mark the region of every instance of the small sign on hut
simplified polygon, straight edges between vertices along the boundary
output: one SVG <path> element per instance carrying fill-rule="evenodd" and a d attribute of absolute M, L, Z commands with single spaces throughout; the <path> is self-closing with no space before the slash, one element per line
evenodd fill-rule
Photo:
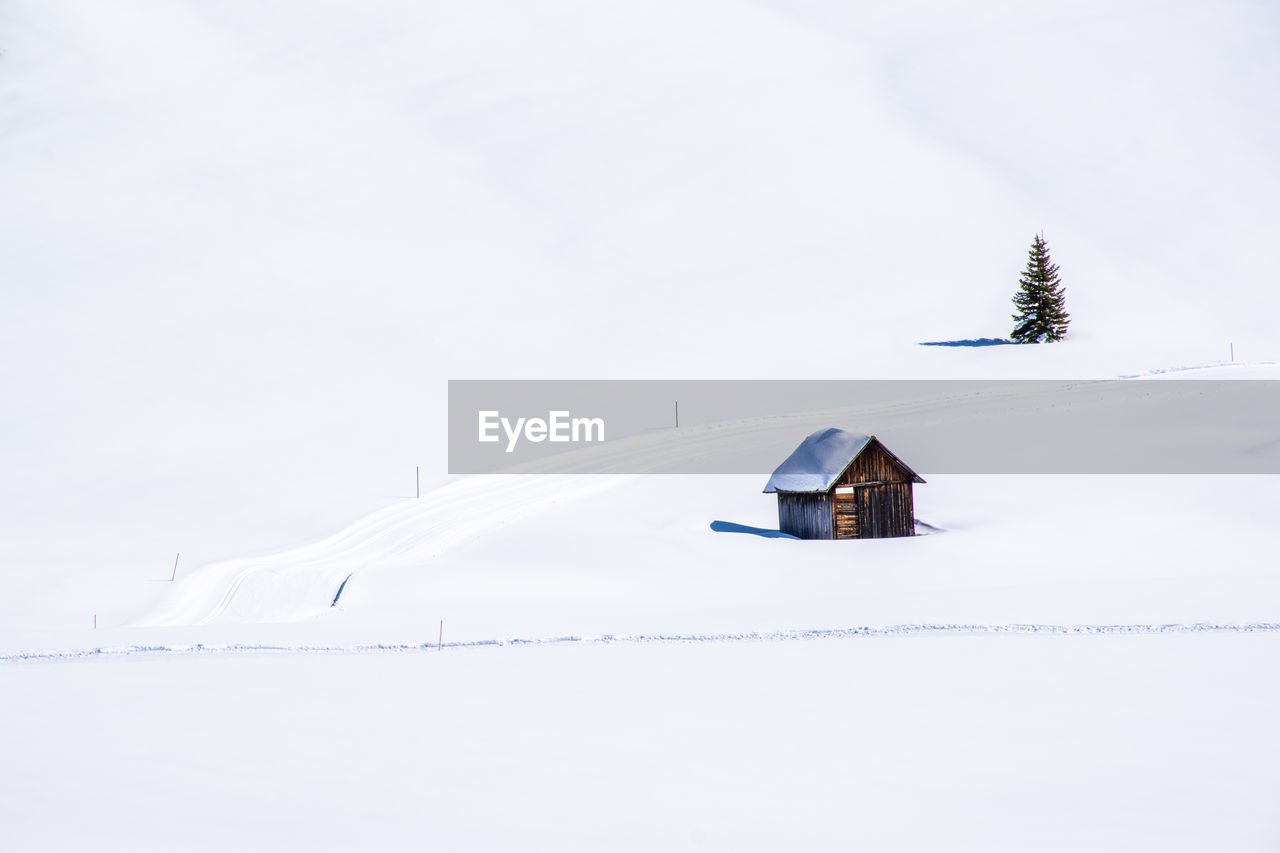
<path fill-rule="evenodd" d="M 810 434 L 773 473 L 763 492 L 778 494 L 779 530 L 803 539 L 889 538 L 914 535 L 913 484 L 926 482 L 873 436 L 857 434 L 830 427 Z"/>

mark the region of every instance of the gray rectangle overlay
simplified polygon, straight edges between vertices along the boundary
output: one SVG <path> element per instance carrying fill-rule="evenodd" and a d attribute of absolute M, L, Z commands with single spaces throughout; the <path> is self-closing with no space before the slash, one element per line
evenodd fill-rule
<path fill-rule="evenodd" d="M 876 436 L 915 471 L 928 474 L 1280 474 L 1280 380 L 1156 380 L 1076 381 L 1006 380 L 450 380 L 449 385 L 449 474 L 768 474 L 810 433 L 830 426 Z"/>

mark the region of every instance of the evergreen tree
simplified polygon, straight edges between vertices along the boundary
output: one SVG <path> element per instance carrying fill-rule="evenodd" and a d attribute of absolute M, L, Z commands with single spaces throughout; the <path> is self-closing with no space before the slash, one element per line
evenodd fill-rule
<path fill-rule="evenodd" d="M 1027 265 L 1019 281 L 1020 287 L 1013 300 L 1018 313 L 1011 316 L 1016 324 L 1010 338 L 1019 343 L 1053 342 L 1062 340 L 1069 324 L 1069 315 L 1065 310 L 1065 293 L 1058 275 L 1058 266 L 1052 263 L 1046 242 L 1041 234 L 1037 234 L 1029 251 Z"/>

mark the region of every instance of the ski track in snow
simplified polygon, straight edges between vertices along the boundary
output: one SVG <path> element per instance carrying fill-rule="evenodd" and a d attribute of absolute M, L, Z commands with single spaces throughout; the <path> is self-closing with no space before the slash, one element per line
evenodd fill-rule
<path fill-rule="evenodd" d="M 405 652 L 504 647 L 627 644 L 757 643 L 941 635 L 1042 635 L 1079 636 L 1232 633 L 1280 633 L 1280 622 L 1228 623 L 1104 624 L 902 624 L 898 625 L 734 633 L 672 633 L 491 639 L 447 642 L 397 643 L 372 643 L 341 645 L 221 644 L 140 645 L 58 650 L 29 650 L 0 654 L 0 664 L 60 661 L 139 656 L 261 654 L 299 654 L 330 655 Z"/>

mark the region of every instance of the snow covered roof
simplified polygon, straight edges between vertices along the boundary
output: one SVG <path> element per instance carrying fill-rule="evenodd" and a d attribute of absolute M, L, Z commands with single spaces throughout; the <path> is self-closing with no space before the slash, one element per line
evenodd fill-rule
<path fill-rule="evenodd" d="M 779 491 L 796 492 L 826 492 L 840 475 L 871 441 L 873 436 L 850 433 L 837 428 L 828 428 L 811 434 L 776 468 L 764 489 L 765 494 Z"/>

